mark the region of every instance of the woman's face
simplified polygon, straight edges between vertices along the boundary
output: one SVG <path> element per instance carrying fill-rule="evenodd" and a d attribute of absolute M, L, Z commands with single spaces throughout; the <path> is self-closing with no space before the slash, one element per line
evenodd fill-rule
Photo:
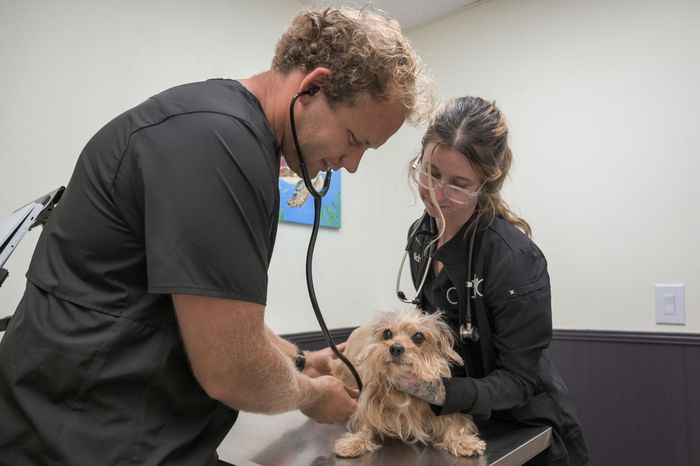
<path fill-rule="evenodd" d="M 419 184 L 419 193 L 429 215 L 434 218 L 439 219 L 438 207 L 446 220 L 446 227 L 460 227 L 472 216 L 477 204 L 478 196 L 458 196 L 467 200 L 465 204 L 455 202 L 445 195 L 444 185 L 452 185 L 470 192 L 478 191 L 482 185 L 482 181 L 473 168 L 467 156 L 453 148 L 440 144 L 429 143 L 425 146 L 420 166 L 423 171 L 430 173 L 437 182 L 433 192 L 436 205 L 431 198 L 429 190 Z"/>

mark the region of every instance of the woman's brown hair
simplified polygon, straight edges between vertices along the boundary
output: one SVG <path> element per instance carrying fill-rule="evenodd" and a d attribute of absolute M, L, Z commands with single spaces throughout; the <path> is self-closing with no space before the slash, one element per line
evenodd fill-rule
<path fill-rule="evenodd" d="M 449 99 L 438 107 L 432 115 L 427 129 L 422 139 L 423 150 L 429 144 L 444 145 L 455 149 L 467 157 L 475 171 L 485 183 L 481 189 L 473 225 L 485 226 L 490 224 L 496 216 L 500 216 L 530 237 L 531 229 L 528 223 L 513 212 L 501 196 L 500 191 L 509 172 L 513 157 L 508 138 L 508 128 L 502 113 L 495 104 L 478 97 L 467 97 Z"/>

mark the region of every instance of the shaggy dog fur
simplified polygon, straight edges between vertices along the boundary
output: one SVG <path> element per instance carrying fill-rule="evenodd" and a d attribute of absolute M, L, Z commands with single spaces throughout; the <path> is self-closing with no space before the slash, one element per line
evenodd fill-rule
<path fill-rule="evenodd" d="M 381 446 L 373 441 L 378 438 L 398 438 L 405 442 L 430 444 L 458 456 L 482 455 L 486 445 L 477 435 L 477 429 L 469 415 L 458 413 L 436 417 L 427 402 L 398 390 L 391 384 L 394 377 L 401 373 L 413 373 L 422 381 L 433 381 L 450 376 L 450 364 L 462 364 L 462 359 L 453 349 L 454 341 L 451 330 L 438 313 L 429 315 L 416 310 L 384 313 L 372 322 L 356 329 L 349 337 L 344 354 L 356 368 L 363 382 L 363 389 L 358 402 L 358 408 L 348 422 L 349 432 L 335 442 L 335 453 L 342 457 L 355 457 L 375 450 Z M 331 362 L 331 373 L 350 386 L 357 386 L 348 368 L 338 359 Z"/>

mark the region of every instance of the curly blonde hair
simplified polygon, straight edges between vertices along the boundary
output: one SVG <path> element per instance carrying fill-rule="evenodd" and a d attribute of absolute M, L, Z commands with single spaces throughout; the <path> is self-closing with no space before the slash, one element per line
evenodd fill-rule
<path fill-rule="evenodd" d="M 399 101 L 403 103 L 409 123 L 418 124 L 426 118 L 432 103 L 432 83 L 415 52 L 396 21 L 385 16 L 375 9 L 365 7 L 359 10 L 344 8 L 307 9 L 295 16 L 290 26 L 278 42 L 272 64 L 272 69 L 286 74 L 295 69 L 308 72 L 318 67 L 328 67 L 332 72 L 322 90 L 332 108 L 340 104 L 353 104 L 357 97 L 365 94 L 380 102 Z"/>

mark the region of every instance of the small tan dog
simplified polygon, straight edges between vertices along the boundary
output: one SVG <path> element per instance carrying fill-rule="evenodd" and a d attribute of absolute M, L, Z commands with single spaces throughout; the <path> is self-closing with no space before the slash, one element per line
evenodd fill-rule
<path fill-rule="evenodd" d="M 420 381 L 429 382 L 450 376 L 450 363 L 462 363 L 462 359 L 453 349 L 454 341 L 450 327 L 442 320 L 440 313 L 429 315 L 416 310 L 383 313 L 375 320 L 356 329 L 348 338 L 344 354 L 355 367 L 362 380 L 363 386 L 356 411 L 348 422 L 349 432 L 336 441 L 334 450 L 337 455 L 343 457 L 354 457 L 376 450 L 381 446 L 373 442 L 375 434 L 382 438 L 398 438 L 405 442 L 430 444 L 458 456 L 483 455 L 486 445 L 477 435 L 477 430 L 470 416 L 459 413 L 437 416 L 433 413 L 427 401 L 399 391 L 391 382 L 402 374 L 414 374 Z M 330 372 L 350 386 L 356 387 L 355 381 L 347 367 L 340 360 L 332 360 Z"/>

